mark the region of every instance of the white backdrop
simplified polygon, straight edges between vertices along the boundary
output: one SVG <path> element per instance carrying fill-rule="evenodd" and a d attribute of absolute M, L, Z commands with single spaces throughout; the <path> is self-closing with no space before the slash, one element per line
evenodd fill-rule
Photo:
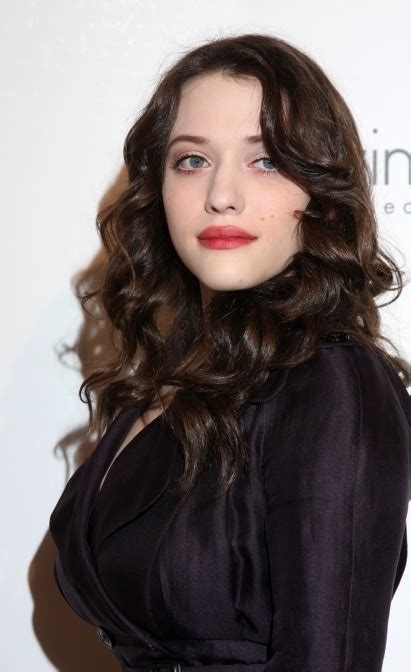
<path fill-rule="evenodd" d="M 340 90 L 355 115 L 368 158 L 376 163 L 375 198 L 382 236 L 408 277 L 411 257 L 411 134 L 408 115 L 411 107 L 409 12 L 409 0 L 385 2 L 311 0 L 307 3 L 290 0 L 278 4 L 270 0 L 181 1 L 116 0 L 3 0 L 0 20 L 2 85 L 1 162 L 2 206 L 1 229 L 2 347 L 1 406 L 2 466 L 0 473 L 2 541 L 0 552 L 1 634 L 0 668 L 8 672 L 61 670 L 65 672 L 106 672 L 120 669 L 91 628 L 69 610 L 54 586 L 51 571 L 54 549 L 47 531 L 49 517 L 66 481 L 65 463 L 55 446 L 63 442 L 72 456 L 76 449 L 76 437 L 87 422 L 87 409 L 77 397 L 82 374 L 59 361 L 58 354 L 63 344 L 76 340 L 84 319 L 71 286 L 74 275 L 90 266 L 100 248 L 94 222 L 99 203 L 121 172 L 124 136 L 152 90 L 163 67 L 180 56 L 180 51 L 208 38 L 232 32 L 269 32 L 290 41 L 313 56 Z M 411 615 L 411 572 L 408 565 L 392 604 L 383 672 L 407 672 L 410 668 L 409 626 Z M 393 339 L 404 358 L 411 359 L 411 288 L 407 286 L 399 300 L 381 312 L 386 334 Z M 384 178 L 384 153 L 395 150 L 387 184 Z"/>

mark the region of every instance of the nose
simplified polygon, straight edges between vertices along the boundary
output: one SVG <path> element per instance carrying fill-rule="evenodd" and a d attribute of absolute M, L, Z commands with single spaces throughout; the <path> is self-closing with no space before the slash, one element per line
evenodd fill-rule
<path fill-rule="evenodd" d="M 221 165 L 212 173 L 210 173 L 210 180 L 208 184 L 205 206 L 206 211 L 210 213 L 217 212 L 223 214 L 226 210 L 240 212 L 244 209 L 244 188 L 240 171 L 231 165 L 226 163 Z"/>

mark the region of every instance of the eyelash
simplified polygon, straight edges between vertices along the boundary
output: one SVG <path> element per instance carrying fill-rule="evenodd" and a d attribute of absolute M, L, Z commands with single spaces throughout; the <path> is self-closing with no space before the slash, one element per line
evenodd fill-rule
<path fill-rule="evenodd" d="M 180 164 L 185 158 L 196 157 L 202 159 L 206 161 L 203 156 L 193 153 L 187 153 L 176 160 L 172 165 L 172 169 L 183 174 L 187 174 L 191 173 L 198 172 L 198 170 L 187 170 L 178 168 Z M 277 171 L 276 167 L 273 168 L 275 169 L 271 170 L 264 169 L 260 171 L 264 174 L 275 174 Z M 263 159 L 267 159 L 271 161 L 270 157 L 264 155 L 255 160 L 255 162 L 259 161 Z"/>

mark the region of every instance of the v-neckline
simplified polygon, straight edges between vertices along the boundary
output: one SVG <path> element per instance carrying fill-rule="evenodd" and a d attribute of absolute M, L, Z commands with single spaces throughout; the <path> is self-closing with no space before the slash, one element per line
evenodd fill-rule
<path fill-rule="evenodd" d="M 110 620 L 113 631 L 128 632 L 151 648 L 170 656 L 171 652 L 155 637 L 141 627 L 136 625 L 110 598 L 98 575 L 95 558 L 89 543 L 88 536 L 89 524 L 98 487 L 115 447 L 125 438 L 142 405 L 141 401 L 122 410 L 108 427 L 100 441 L 98 446 L 81 466 L 77 493 L 72 511 L 73 523 L 70 528 L 68 541 L 62 546 L 61 553 L 63 565 L 71 574 L 75 583 L 81 588 L 83 593 L 93 595 L 93 612 L 96 623 Z M 158 462 L 155 471 L 147 475 L 145 487 L 135 493 L 136 499 L 133 515 L 137 515 L 147 507 L 154 498 L 159 496 L 167 485 L 176 451 L 176 442 L 171 442 L 164 447 L 169 453 L 169 460 Z M 76 552 L 70 552 L 75 547 Z"/>
<path fill-rule="evenodd" d="M 96 496 L 97 498 L 99 496 L 103 489 L 107 479 L 110 478 L 112 468 L 116 465 L 121 457 L 131 446 L 135 444 L 140 437 L 153 425 L 165 416 L 165 412 L 163 411 L 142 428 L 137 434 L 132 437 L 113 460 L 110 453 L 106 457 L 108 461 L 105 465 L 108 465 L 103 472 L 103 476 L 98 485 Z M 149 404 L 146 404 L 145 410 L 141 410 L 141 403 L 138 402 L 135 415 L 133 415 L 131 423 L 125 435 L 126 436 L 135 423 L 144 413 L 147 409 Z M 114 448 L 118 448 L 116 445 Z"/>

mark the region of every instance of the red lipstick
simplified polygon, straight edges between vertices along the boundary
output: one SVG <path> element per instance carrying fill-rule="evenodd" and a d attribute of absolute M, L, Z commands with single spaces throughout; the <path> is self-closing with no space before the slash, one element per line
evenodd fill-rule
<path fill-rule="evenodd" d="M 198 236 L 201 245 L 213 249 L 227 249 L 249 244 L 251 242 L 257 238 L 243 229 L 233 226 L 211 226 L 204 229 Z"/>

